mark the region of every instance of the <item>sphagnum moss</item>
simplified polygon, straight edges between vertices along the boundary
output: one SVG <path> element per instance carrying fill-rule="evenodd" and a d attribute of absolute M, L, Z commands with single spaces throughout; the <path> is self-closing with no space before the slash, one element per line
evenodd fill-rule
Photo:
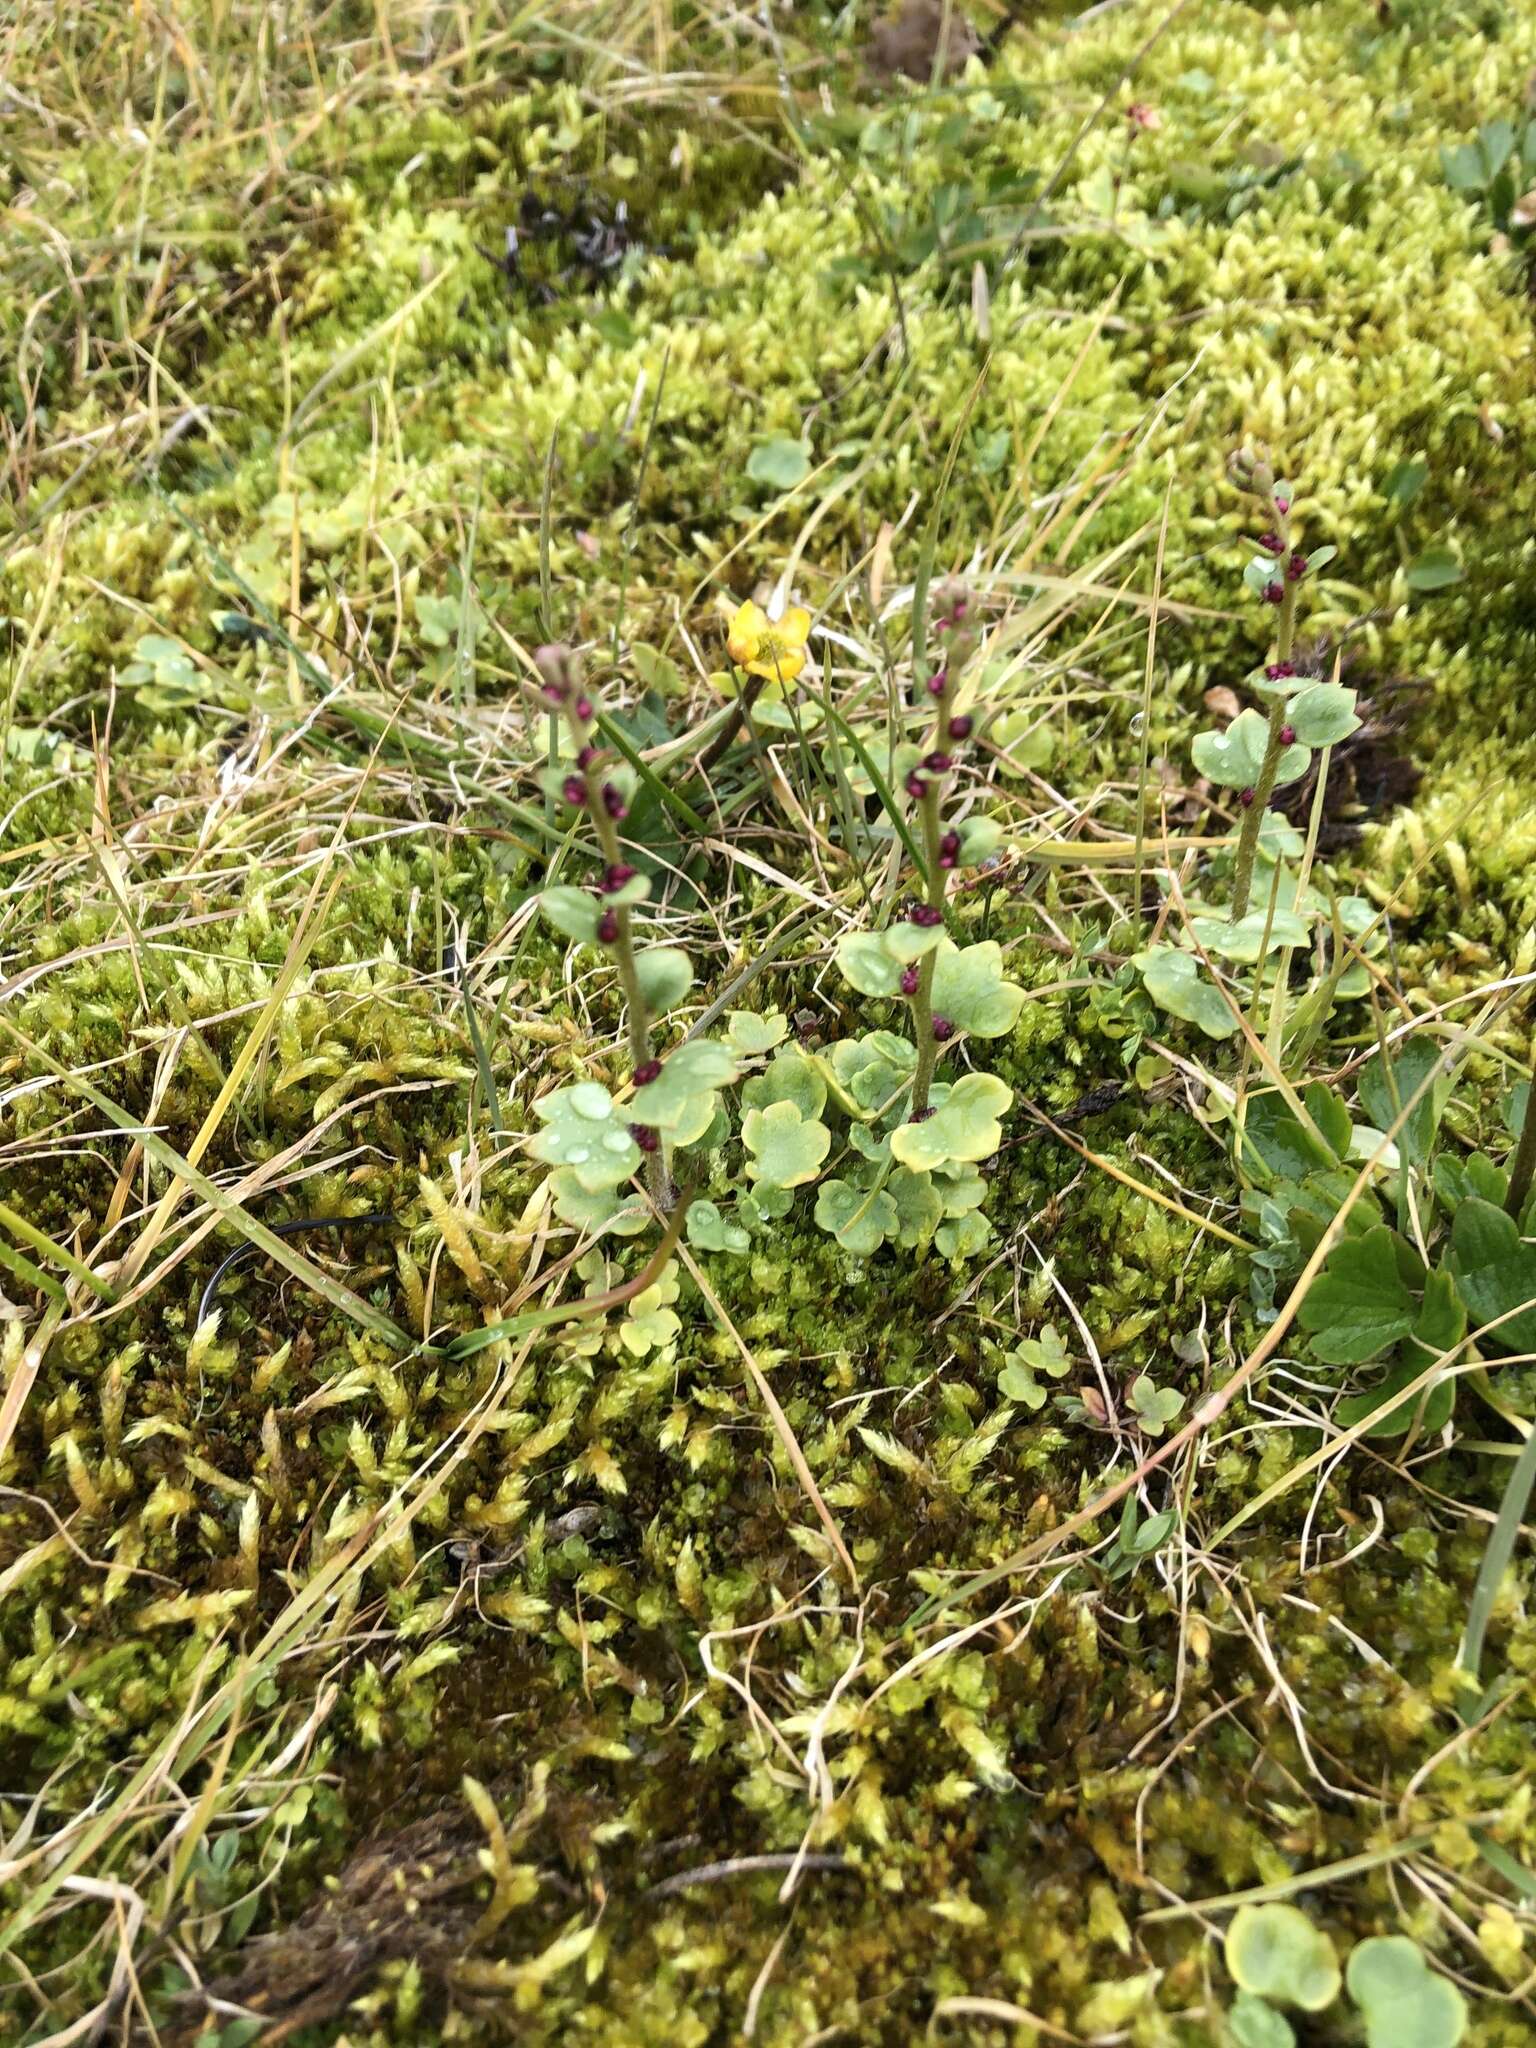
<path fill-rule="evenodd" d="M 914 1670 L 905 1574 L 982 1569 L 1071 1509 L 1105 1448 L 1081 1423 L 1003 1424 L 990 1362 L 945 1266 L 851 1261 L 803 1218 L 711 1271 L 732 1324 L 766 1364 L 873 1593 L 856 1613 L 792 1536 L 785 1481 L 723 1336 L 688 1297 L 675 1356 L 635 1355 L 618 1330 L 539 1341 L 522 1362 L 404 1360 L 263 1272 L 229 1289 L 212 1337 L 191 1325 L 224 1239 L 195 1243 L 155 1293 L 61 1337 L 44 1359 L 3 1474 L 5 1832 L 25 1860 L 24 1800 L 46 1783 L 39 1829 L 60 1829 L 129 1771 L 423 1466 L 492 1414 L 452 1476 L 243 1704 L 212 1836 L 157 1925 L 207 1977 L 271 1999 L 316 1966 L 300 1934 L 240 1972 L 241 1937 L 292 1921 L 372 1829 L 447 1803 L 466 1871 L 460 1917 L 417 1863 L 364 1866 L 442 1941 L 350 1942 L 361 2009 L 315 2018 L 319 2040 L 489 2036 L 504 2006 L 529 2040 L 705 2043 L 734 2031 L 756 1995 L 757 2039 L 913 2040 L 945 1996 L 991 1995 L 1068 2029 L 1192 2043 L 1212 2039 L 1206 1964 L 1192 1923 L 1137 1924 L 1149 1899 L 1211 1896 L 1379 1847 L 1382 1808 L 1443 1745 L 1444 1672 L 1477 1567 L 1497 1489 L 1473 1452 L 1441 1450 L 1410 1479 L 1363 1457 L 1333 1475 L 1325 1547 L 1307 1500 L 1284 1497 L 1250 1535 L 1235 1583 L 1189 1550 L 1109 1590 L 1086 1574 Z M 5 302 L 25 484 L 4 609 L 36 636 L 5 683 L 6 1005 L 25 1033 L 187 1153 L 284 965 L 316 863 L 355 796 L 341 893 L 205 1166 L 228 1183 L 273 1159 L 281 1204 L 395 1210 L 399 1245 L 364 1246 L 347 1279 L 444 1330 L 482 1315 L 474 1273 L 510 1300 L 547 1258 L 539 1179 L 516 1145 L 539 1095 L 614 1040 L 613 992 L 527 928 L 529 872 L 548 852 L 537 794 L 484 773 L 488 745 L 409 709 L 360 792 L 360 760 L 429 659 L 426 620 L 473 523 L 476 588 L 527 645 L 544 635 L 540 556 L 571 630 L 610 632 L 622 581 L 629 635 L 670 643 L 718 561 L 774 575 L 811 499 L 780 505 L 743 477 L 742 446 L 783 436 L 869 465 L 858 489 L 828 500 L 803 560 L 828 577 L 929 485 L 976 376 L 970 271 L 928 251 L 933 217 L 1055 164 L 1147 31 L 1126 9 L 1063 36 L 1017 32 L 953 95 L 883 98 L 844 77 L 797 167 L 670 87 L 638 111 L 609 85 L 578 89 L 568 39 L 491 91 L 479 61 L 418 69 L 404 32 L 316 79 L 270 38 L 272 130 L 253 126 L 229 46 L 95 40 L 97 103 L 132 115 L 88 137 L 79 96 L 37 58 L 20 87 L 43 115 L 14 176 L 20 286 Z M 1217 481 L 1227 446 L 1249 436 L 1283 452 L 1351 580 L 1318 579 L 1316 621 L 1374 673 L 1427 679 L 1425 797 L 1379 836 L 1364 881 L 1390 903 L 1404 986 L 1445 1001 L 1530 964 L 1529 523 L 1519 501 L 1533 416 L 1526 301 L 1474 210 L 1439 177 L 1438 150 L 1518 101 L 1536 41 L 1520 13 L 1390 22 L 1332 0 L 1288 24 L 1224 5 L 1175 20 L 1137 70 L 1133 149 L 1114 100 L 1052 200 L 1068 233 L 989 279 L 992 356 L 943 512 L 942 554 L 968 557 L 1075 364 L 1021 489 L 1042 502 L 1151 416 L 1148 452 L 1176 454 L 1167 592 L 1232 616 L 1165 633 L 1188 678 L 1160 722 L 1181 760 L 1201 693 L 1261 656 L 1224 580 L 1244 509 Z M 997 1156 L 988 1207 L 1038 1248 L 974 1280 L 982 1316 L 1069 1326 L 1059 1281 L 1117 1378 L 1245 1343 L 1241 1257 L 1024 1130 Z M 2 1193 L 62 1244 L 113 1257 L 166 1189 L 166 1170 L 77 1119 L 7 1042 Z M 528 180 L 629 197 L 642 254 L 618 288 L 538 312 L 514 302 L 491 261 Z M 1520 1790 L 1531 1720 L 1518 1692 L 1477 1743 L 1451 1747 L 1414 1798 L 1437 1837 L 1431 1887 L 1479 1865 L 1476 1830 L 1530 1862 Z M 994 1065 L 1015 1094 L 1062 1112 L 1119 1062 L 1125 1019 L 1076 993 L 1028 1005 Z M 1158 1099 L 1074 1126 L 1093 1154 L 1206 1201 L 1233 1192 L 1219 1144 Z M 373 728 L 264 780 L 292 700 L 283 621 L 338 684 L 353 663 L 385 700 Z M 1302 1410 L 1240 1409 L 1197 1473 L 1195 1508 L 1220 1519 L 1312 1442 Z M 541 1889 L 480 1959 L 490 1978 L 453 1980 L 487 1891 L 459 1783 L 484 1780 Z M 110 1991 L 111 1956 L 79 1958 L 78 1905 L 35 1930 L 15 2008 L 44 2037 Z M 229 676 L 196 713 L 168 716 L 112 678 L 147 632 L 184 639 Z M 453 950 L 467 936 L 507 1103 L 505 1146 L 466 1122 L 473 1059 Z M 1340 1934 L 1436 1929 L 1383 1863 L 1317 1906 Z M 1157 514 L 1165 484 L 1149 464 L 1107 499 L 1091 530 L 1106 545 Z M 1035 764 L 1068 791 L 1124 770 L 1112 731 Z M 1521 1942 L 1490 1909 L 1457 1964 L 1518 1985 Z M 796 1915 L 741 1858 L 794 1855 L 820 1816 Z M 825 1000 L 815 958 L 790 957 L 773 989 L 791 1014 Z M 1032 989 L 1073 977 L 1079 963 L 1026 944 L 1010 964 Z M 1524 2042 L 1527 2011 L 1486 2000 L 1478 2041 Z M 1514 1602 L 1499 1647 L 1518 1680 L 1536 1651 Z M 1430 474 L 1401 516 L 1382 480 L 1411 456 Z M 156 1948 L 140 1980 L 166 2025 L 174 1965 Z M 1418 591 L 1410 566 L 1438 547 L 1462 580 Z M 18 726 L 79 750 L 49 763 L 10 748 Z M 778 80 L 757 73 L 732 112 L 771 117 Z M 639 505 L 640 450 L 665 359 L 666 387 Z M 149 1870 L 130 1842 L 87 1875 Z M 707 1679 L 701 1641 L 755 1703 Z M 1013 2038 L 976 2015 L 935 2031 Z M 1046 889 L 1047 932 L 1081 906 Z M 217 1771 L 181 1782 L 178 1824 Z M 827 1774 L 804 1796 L 809 1734 Z"/>

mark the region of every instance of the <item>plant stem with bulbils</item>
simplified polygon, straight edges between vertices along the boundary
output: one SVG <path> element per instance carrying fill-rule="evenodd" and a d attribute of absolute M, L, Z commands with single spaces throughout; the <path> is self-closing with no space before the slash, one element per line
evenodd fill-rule
<path fill-rule="evenodd" d="M 586 810 L 591 819 L 606 871 L 623 866 L 622 848 L 616 820 L 609 812 L 601 763 L 593 758 L 596 715 L 582 716 L 592 708 L 577 686 L 566 690 L 562 705 L 575 743 L 578 768 L 586 793 Z M 641 1070 L 652 1062 L 652 1019 L 642 988 L 635 952 L 630 905 L 614 904 L 607 912 L 614 920 L 613 936 L 605 942 L 613 953 L 626 1002 L 629 1045 L 634 1069 Z M 647 1188 L 657 1209 L 665 1213 L 676 1200 L 676 1190 L 661 1146 L 645 1155 Z"/>
<path fill-rule="evenodd" d="M 1230 922 L 1236 924 L 1247 914 L 1260 831 L 1285 748 L 1286 692 L 1282 687 L 1271 700 L 1265 752 L 1242 819 L 1235 862 Z M 1293 655 L 1299 582 L 1289 576 L 1290 546 L 1289 505 L 1283 510 L 1271 491 L 1266 497 L 1274 531 L 1283 545 L 1275 564 L 1282 587 L 1274 659 L 1277 664 L 1290 664 Z"/>
<path fill-rule="evenodd" d="M 911 1119 L 925 1117 L 941 1046 L 934 1030 L 932 995 L 938 949 L 934 947 L 920 957 L 916 988 L 909 998 L 917 1057 L 911 1095 Z M 918 801 L 924 852 L 924 901 L 942 919 L 946 890 L 946 871 L 942 863 L 942 795 L 950 770 L 930 770 L 921 763 L 915 772 L 923 786 Z M 969 629 L 957 629 L 968 599 L 963 594 L 955 598 L 949 622 L 953 632 L 944 666 L 929 684 L 935 715 L 924 761 L 936 755 L 948 756 L 955 742 L 950 729 L 960 670 L 971 646 Z"/>
<path fill-rule="evenodd" d="M 933 1032 L 932 992 L 937 952 L 935 947 L 921 957 L 917 989 L 911 1000 L 914 1042 L 918 1051 L 912 1090 L 912 1117 L 925 1115 L 940 1048 Z M 945 892 L 945 877 L 939 866 L 939 794 L 931 781 L 920 803 L 926 870 L 925 901 L 942 912 Z M 940 699 L 940 715 L 935 730 L 942 735 L 945 723 L 943 713 L 944 699 Z"/>

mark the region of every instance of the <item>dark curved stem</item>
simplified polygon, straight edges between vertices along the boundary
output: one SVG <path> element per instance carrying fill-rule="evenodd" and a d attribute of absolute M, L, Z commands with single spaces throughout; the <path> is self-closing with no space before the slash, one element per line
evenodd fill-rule
<path fill-rule="evenodd" d="M 1520 1135 L 1511 1166 L 1511 1176 L 1505 1211 L 1518 1222 L 1525 1207 L 1536 1172 L 1536 1076 L 1532 1076 Z"/>
<path fill-rule="evenodd" d="M 735 716 L 728 719 L 723 729 L 696 762 L 696 771 L 705 777 L 721 758 L 743 728 L 766 680 L 762 676 L 752 675 L 737 700 Z"/>

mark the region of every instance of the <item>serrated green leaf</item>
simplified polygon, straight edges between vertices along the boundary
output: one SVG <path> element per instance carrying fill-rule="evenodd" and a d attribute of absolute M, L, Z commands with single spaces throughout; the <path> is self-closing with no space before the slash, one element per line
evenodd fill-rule
<path fill-rule="evenodd" d="M 1308 1085 L 1303 1096 L 1304 1105 L 1322 1139 L 1332 1152 L 1334 1163 L 1348 1156 L 1352 1135 L 1352 1126 L 1347 1106 L 1341 1097 L 1323 1083 L 1315 1082 Z"/>
<path fill-rule="evenodd" d="M 1236 1140 L 1237 1157 L 1245 1173 L 1262 1167 L 1264 1173 L 1281 1179 L 1297 1181 L 1316 1171 L 1325 1171 L 1338 1165 L 1342 1155 L 1332 1151 L 1296 1115 L 1279 1089 L 1257 1089 L 1245 1095 Z M 1350 1129 L 1347 1111 L 1343 1119 L 1344 1144 L 1349 1143 Z M 1334 1131 L 1338 1132 L 1337 1117 L 1329 1117 Z"/>
<path fill-rule="evenodd" d="M 1411 1331 L 1418 1309 L 1401 1275 L 1393 1232 L 1383 1225 L 1337 1244 L 1301 1304 L 1298 1321 L 1309 1334 L 1314 1354 L 1330 1364 L 1358 1364 L 1374 1359 Z"/>
<path fill-rule="evenodd" d="M 1479 1345 L 1514 1354 L 1536 1351 L 1536 1245 L 1523 1239 L 1513 1218 L 1490 1203 L 1474 1198 L 1461 1203 L 1454 1217 L 1448 1263 L 1474 1328 L 1497 1322 L 1498 1326 Z"/>
<path fill-rule="evenodd" d="M 1361 1104 L 1379 1131 L 1388 1131 L 1420 1089 L 1424 1091 L 1394 1140 L 1401 1155 L 1419 1165 L 1427 1159 L 1452 1086 L 1450 1076 L 1443 1071 L 1441 1050 L 1431 1042 L 1419 1038 L 1407 1040 L 1395 1054 L 1374 1053 L 1361 1069 L 1358 1085 Z"/>
<path fill-rule="evenodd" d="M 1374 1415 L 1377 1419 L 1363 1432 L 1367 1438 L 1385 1439 L 1401 1435 L 1416 1424 L 1421 1434 L 1436 1435 L 1449 1419 L 1454 1407 L 1455 1382 L 1444 1378 L 1402 1403 L 1393 1400 L 1424 1368 L 1417 1360 L 1395 1365 L 1375 1388 L 1340 1401 L 1336 1413 L 1339 1424 L 1348 1429 Z"/>

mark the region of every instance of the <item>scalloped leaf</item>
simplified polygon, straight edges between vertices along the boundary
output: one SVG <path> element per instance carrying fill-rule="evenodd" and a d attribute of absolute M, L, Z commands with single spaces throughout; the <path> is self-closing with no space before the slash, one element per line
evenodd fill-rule
<path fill-rule="evenodd" d="M 637 1090 L 629 1107 L 629 1120 L 660 1130 L 679 1143 L 689 1143 L 703 1134 L 713 1117 L 715 1092 L 737 1078 L 739 1067 L 733 1052 L 720 1042 L 701 1038 L 682 1045 L 664 1058 L 661 1076 Z"/>
<path fill-rule="evenodd" d="M 925 926 L 908 921 L 893 923 L 879 936 L 888 954 L 903 966 L 912 964 L 939 946 L 945 935 L 942 925 Z"/>
<path fill-rule="evenodd" d="M 930 1175 L 898 1166 L 891 1174 L 886 1185 L 897 1212 L 896 1240 L 904 1247 L 913 1248 L 932 1238 L 944 1219 L 944 1205 Z"/>
<path fill-rule="evenodd" d="M 1298 947 L 1307 944 L 1310 929 L 1308 919 L 1293 911 L 1267 908 L 1250 912 L 1235 924 L 1219 918 L 1197 917 L 1191 918 L 1191 929 L 1194 937 L 1207 953 L 1243 964 L 1256 964 L 1262 952 L 1271 953 L 1286 947 Z"/>
<path fill-rule="evenodd" d="M 785 1038 L 788 1028 L 787 1020 L 781 1011 L 774 1009 L 765 1015 L 743 1010 L 729 1011 L 726 1016 L 727 1035 L 735 1051 L 746 1058 L 769 1052 Z"/>
<path fill-rule="evenodd" d="M 974 1211 L 957 1218 L 949 1219 L 941 1224 L 935 1236 L 935 1245 L 942 1257 L 953 1260 L 975 1256 L 992 1240 L 992 1229 L 987 1219 L 978 1212 Z"/>
<path fill-rule="evenodd" d="M 960 842 L 959 861 L 962 866 L 975 866 L 991 856 L 1003 842 L 1003 828 L 997 820 L 988 815 L 968 817 L 958 828 Z"/>
<path fill-rule="evenodd" d="M 1467 2003 L 1458 1988 L 1430 1969 L 1417 1945 L 1406 1936 L 1369 1937 L 1356 1945 L 1349 1958 L 1346 1975 L 1348 1993 L 1365 2016 L 1368 2048 L 1457 2048 L 1468 2023 Z"/>
<path fill-rule="evenodd" d="M 890 997 L 898 993 L 902 965 L 886 949 L 883 934 L 856 932 L 847 934 L 838 942 L 835 958 L 845 979 L 860 993 L 874 997 Z"/>
<path fill-rule="evenodd" d="M 844 1104 L 852 1114 L 873 1115 L 889 1104 L 912 1074 L 917 1059 L 913 1044 L 892 1032 L 876 1031 L 856 1039 L 837 1041 L 821 1063 L 829 1072 Z"/>
<path fill-rule="evenodd" d="M 1134 963 L 1141 974 L 1148 995 L 1162 1009 L 1217 1038 L 1230 1037 L 1240 1026 L 1230 1004 L 1212 984 L 1204 979 L 1195 958 L 1174 946 L 1157 946 L 1136 954 Z"/>
<path fill-rule="evenodd" d="M 1228 2016 L 1228 2025 L 1237 2048 L 1295 2048 L 1295 2035 L 1289 2021 L 1264 2000 L 1246 1992 L 1240 1992 Z"/>
<path fill-rule="evenodd" d="M 696 1248 L 708 1252 L 740 1256 L 750 1251 L 751 1240 L 749 1233 L 739 1225 L 729 1221 L 715 1202 L 698 1197 L 690 1205 L 686 1221 L 686 1233 L 689 1243 Z"/>
<path fill-rule="evenodd" d="M 871 1256 L 900 1226 L 896 1200 L 884 1189 L 866 1190 L 838 1177 L 824 1182 L 819 1190 L 814 1214 L 818 1227 L 831 1234 L 844 1249 L 859 1256 Z"/>
<path fill-rule="evenodd" d="M 892 1152 L 897 1161 L 915 1170 L 926 1170 L 956 1162 L 976 1162 L 992 1156 L 1002 1142 L 1001 1116 L 1012 1105 L 1013 1091 L 993 1074 L 968 1074 L 948 1088 L 933 1090 L 934 1111 L 920 1122 L 902 1124 L 892 1135 Z"/>
<path fill-rule="evenodd" d="M 781 1050 L 763 1071 L 750 1077 L 742 1089 L 742 1104 L 745 1109 L 767 1109 L 773 1102 L 788 1101 L 794 1103 L 807 1120 L 819 1116 L 826 1102 L 827 1086 L 819 1063 L 794 1045 Z"/>
<path fill-rule="evenodd" d="M 765 1109 L 749 1109 L 742 1122 L 742 1140 L 751 1157 L 747 1170 L 754 1181 L 785 1189 L 797 1187 L 815 1179 L 830 1150 L 831 1132 L 820 1120 L 804 1118 L 795 1102 L 779 1100 Z"/>
<path fill-rule="evenodd" d="M 583 1191 L 590 1194 L 614 1188 L 630 1178 L 639 1166 L 641 1154 L 627 1127 L 628 1122 L 602 1084 L 588 1081 L 555 1091 L 536 1102 L 535 1111 L 545 1126 L 530 1142 L 531 1155 L 547 1164 L 567 1168 Z"/>
<path fill-rule="evenodd" d="M 573 1169 L 561 1166 L 551 1173 L 550 1185 L 555 1213 L 563 1220 L 594 1235 L 609 1233 L 620 1236 L 633 1236 L 646 1229 L 652 1221 L 652 1211 L 641 1195 L 610 1189 L 588 1191 L 582 1187 Z"/>
<path fill-rule="evenodd" d="M 1004 979 L 1001 948 L 996 941 L 984 941 L 961 948 L 946 940 L 936 959 L 931 996 L 933 1014 L 948 1018 L 956 1027 L 978 1037 L 995 1038 L 1006 1035 L 1016 1023 L 1025 999 L 1023 987 Z"/>
<path fill-rule="evenodd" d="M 1325 2009 L 1338 1995 L 1342 1978 L 1332 1942 L 1297 1906 L 1271 1902 L 1240 1907 L 1228 1928 L 1223 1949 L 1228 1971 L 1242 1990 L 1276 2004 L 1293 2005 L 1311 2013 Z"/>

